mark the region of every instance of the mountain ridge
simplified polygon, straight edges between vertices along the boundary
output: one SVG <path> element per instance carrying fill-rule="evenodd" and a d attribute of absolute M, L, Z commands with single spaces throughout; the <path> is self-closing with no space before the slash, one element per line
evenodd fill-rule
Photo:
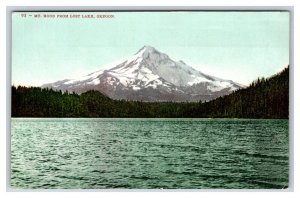
<path fill-rule="evenodd" d="M 173 101 L 177 102 L 188 101 L 197 101 L 201 100 L 208 101 L 223 95 L 227 95 L 236 90 L 242 88 L 241 84 L 236 83 L 231 80 L 226 80 L 206 74 L 188 65 L 182 60 L 176 61 L 172 60 L 167 54 L 161 52 L 149 45 L 145 45 L 140 49 L 131 57 L 123 60 L 116 64 L 106 68 L 89 74 L 78 79 L 66 79 L 42 85 L 42 88 L 51 88 L 55 90 L 59 90 L 73 92 L 80 94 L 89 90 L 95 90 L 103 93 L 114 99 L 139 100 L 151 102 L 156 101 Z"/>

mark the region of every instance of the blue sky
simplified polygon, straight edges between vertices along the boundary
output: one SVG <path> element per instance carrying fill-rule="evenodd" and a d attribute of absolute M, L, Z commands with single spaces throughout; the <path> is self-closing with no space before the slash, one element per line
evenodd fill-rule
<path fill-rule="evenodd" d="M 28 17 L 29 13 L 21 13 L 15 12 L 12 17 L 12 84 L 37 86 L 54 81 L 82 76 L 99 69 L 103 66 L 115 61 L 132 55 L 145 45 L 150 45 L 167 54 L 174 60 L 181 60 L 205 73 L 226 79 L 230 79 L 242 84 L 247 85 L 258 77 L 273 75 L 289 64 L 289 12 L 283 12 L 114 12 L 105 14 L 113 14 L 114 18 L 107 19 L 67 18 L 40 18 Z M 55 14 L 96 14 L 100 13 L 50 13 Z M 21 14 L 27 14 L 24 18 Z"/>

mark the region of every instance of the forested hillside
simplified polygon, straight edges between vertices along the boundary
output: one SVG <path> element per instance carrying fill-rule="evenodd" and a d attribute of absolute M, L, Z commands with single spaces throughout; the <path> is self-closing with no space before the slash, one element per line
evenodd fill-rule
<path fill-rule="evenodd" d="M 239 90 L 231 94 L 200 105 L 194 105 L 185 110 L 184 115 L 189 115 L 192 117 L 198 117 L 198 115 L 202 115 L 205 117 L 226 117 L 249 118 L 288 118 L 289 114 L 289 67 L 288 67 L 278 74 L 266 79 L 264 78 L 260 78 L 255 81 L 248 87 L 244 89 Z"/>
<path fill-rule="evenodd" d="M 38 87 L 26 87 L 20 86 L 16 87 L 12 86 L 12 117 L 154 117 L 179 117 L 195 117 L 199 118 L 203 117 L 254 118 L 288 118 L 289 94 L 289 67 L 278 74 L 266 79 L 262 78 L 255 81 L 247 88 L 236 91 L 229 95 L 207 102 L 181 103 L 171 102 L 148 102 L 117 100 L 113 100 L 97 91 L 89 91 L 80 95 L 73 93 L 54 91 L 51 89 L 42 89 Z"/>

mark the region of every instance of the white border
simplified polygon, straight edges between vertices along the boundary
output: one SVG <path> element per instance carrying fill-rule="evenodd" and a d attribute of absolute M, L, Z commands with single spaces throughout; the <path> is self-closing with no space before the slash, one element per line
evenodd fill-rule
<path fill-rule="evenodd" d="M 225 1 L 223 0 L 213 0 L 197 3 L 194 1 L 187 0 L 183 1 L 174 0 L 170 3 L 159 0 L 145 1 L 146 2 L 128 0 L 124 3 L 125 0 L 113 0 L 101 2 L 97 0 L 19 0 L 2 0 L 0 3 L 0 36 L 0 48 L 0 60 L 1 64 L 0 81 L 2 94 L 4 94 L 7 87 L 6 84 L 7 80 L 6 59 L 7 55 L 5 43 L 6 43 L 6 6 L 80 6 L 91 6 L 95 5 L 100 6 L 131 6 L 135 5 L 142 6 L 181 6 L 239 6 L 240 8 L 244 6 L 268 6 L 294 6 L 294 52 L 295 56 L 291 63 L 294 62 L 294 77 L 298 76 L 297 62 L 298 58 L 297 56 L 299 39 L 298 38 L 300 34 L 299 29 L 299 14 L 300 8 L 297 0 L 272 0 L 254 0 L 250 1 L 234 0 Z M 7 137 L 5 132 L 7 128 L 6 124 L 7 114 L 4 118 L 5 109 L 10 108 L 6 102 L 7 97 L 1 96 L 1 108 L 0 120 L 1 134 L 0 139 L 2 140 L 1 149 L 1 159 L 2 159 L 0 176 L 1 180 L 1 197 L 20 197 L 63 196 L 81 197 L 87 195 L 92 197 L 105 196 L 145 197 L 160 196 L 170 196 L 174 197 L 191 196 L 193 197 L 198 196 L 213 196 L 231 197 L 252 196 L 293 197 L 299 197 L 299 191 L 297 187 L 299 184 L 299 175 L 297 171 L 297 163 L 299 167 L 299 147 L 295 143 L 294 158 L 294 192 L 288 192 L 283 194 L 277 191 L 273 192 L 243 192 L 240 191 L 236 192 L 232 191 L 222 192 L 218 191 L 214 192 L 177 192 L 153 192 L 149 193 L 135 192 L 117 192 L 119 193 L 102 192 L 98 194 L 100 192 L 68 192 L 67 194 L 64 192 L 37 192 L 33 193 L 25 192 L 6 192 L 6 166 L 8 162 L 6 160 L 6 151 L 7 147 L 6 142 Z M 294 106 L 289 110 L 297 109 L 298 105 L 299 92 L 297 88 L 298 81 L 296 77 L 294 84 L 295 86 L 290 97 L 294 94 Z M 295 122 L 294 130 L 295 132 L 294 137 L 291 141 L 300 139 L 297 133 L 299 127 L 296 118 L 298 118 L 297 110 L 294 110 Z M 210 7 L 210 9 L 215 9 L 215 7 Z"/>

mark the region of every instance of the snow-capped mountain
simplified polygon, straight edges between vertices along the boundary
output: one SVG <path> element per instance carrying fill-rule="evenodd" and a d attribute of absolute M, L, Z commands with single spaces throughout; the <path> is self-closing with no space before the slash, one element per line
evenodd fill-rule
<path fill-rule="evenodd" d="M 230 80 L 225 80 L 205 74 L 197 70 L 186 64 L 181 60 L 177 62 L 173 60 L 167 55 L 150 46 L 145 46 L 130 58 L 123 60 L 116 64 L 109 66 L 104 69 L 89 74 L 79 79 L 68 79 L 47 84 L 41 86 L 58 90 L 81 93 L 91 90 L 97 90 L 114 99 L 118 99 L 150 101 L 189 101 L 210 100 L 220 96 L 228 94 L 242 87 L 243 86 Z"/>

